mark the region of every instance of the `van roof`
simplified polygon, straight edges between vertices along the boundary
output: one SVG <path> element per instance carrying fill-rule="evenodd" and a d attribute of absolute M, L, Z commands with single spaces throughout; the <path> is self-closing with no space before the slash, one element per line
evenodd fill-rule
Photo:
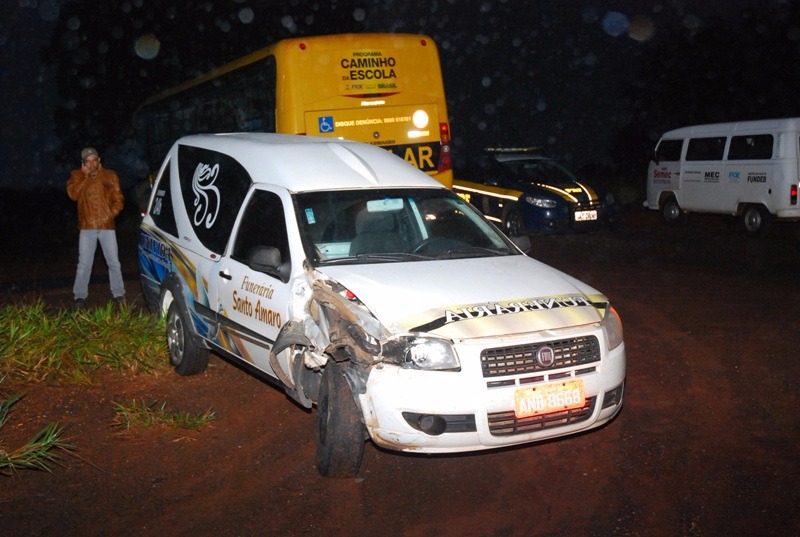
<path fill-rule="evenodd" d="M 254 182 L 281 186 L 292 192 L 356 188 L 397 187 L 432 187 L 445 188 L 442 184 L 390 152 L 378 147 L 342 139 L 296 135 L 257 133 L 228 133 L 185 136 L 176 141 L 171 152 L 175 151 L 179 145 L 197 147 L 220 152 L 237 160 L 248 172 Z"/>
<path fill-rule="evenodd" d="M 751 133 L 756 133 L 762 131 L 789 130 L 796 131 L 800 130 L 800 118 L 780 118 L 776 119 L 770 119 L 698 125 L 680 128 L 668 131 L 663 134 L 661 138 L 675 138 L 700 134 L 728 134 L 740 132 Z"/>

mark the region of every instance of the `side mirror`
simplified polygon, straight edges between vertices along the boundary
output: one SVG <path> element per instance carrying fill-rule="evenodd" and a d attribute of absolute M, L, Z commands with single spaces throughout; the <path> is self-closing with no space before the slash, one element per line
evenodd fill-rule
<path fill-rule="evenodd" d="M 277 248 L 269 246 L 255 246 L 248 251 L 247 262 L 248 267 L 255 271 L 261 272 L 275 277 L 281 279 L 284 283 L 288 281 L 290 270 L 290 264 L 282 262 L 282 257 L 280 252 Z"/>

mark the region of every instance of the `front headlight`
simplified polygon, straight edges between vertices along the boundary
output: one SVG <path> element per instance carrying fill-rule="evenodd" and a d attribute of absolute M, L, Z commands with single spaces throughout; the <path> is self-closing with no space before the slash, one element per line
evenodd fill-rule
<path fill-rule="evenodd" d="M 419 336 L 410 334 L 397 337 L 386 342 L 382 347 L 382 355 L 386 360 L 397 364 L 403 367 L 424 370 L 449 371 L 460 371 L 460 362 L 450 341 L 445 339 L 428 336 Z"/>
<path fill-rule="evenodd" d="M 604 334 L 608 352 L 619 346 L 623 341 L 623 330 L 621 320 L 615 309 L 609 305 L 606 310 L 605 316 L 601 322 L 601 326 Z"/>
<path fill-rule="evenodd" d="M 536 207 L 550 209 L 554 208 L 558 205 L 556 201 L 548 198 L 542 198 L 529 195 L 525 197 L 526 202 Z"/>

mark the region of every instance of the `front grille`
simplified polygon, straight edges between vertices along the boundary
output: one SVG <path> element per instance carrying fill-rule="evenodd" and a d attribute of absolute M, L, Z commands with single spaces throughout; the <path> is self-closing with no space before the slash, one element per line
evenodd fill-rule
<path fill-rule="evenodd" d="M 600 361 L 601 357 L 599 341 L 596 336 L 582 336 L 568 339 L 484 350 L 480 356 L 483 376 L 489 378 L 510 375 L 516 375 L 567 367 L 572 367 Z M 544 345 L 553 348 L 555 355 L 555 360 L 553 365 L 549 367 L 543 367 L 536 362 L 536 354 Z"/>
<path fill-rule="evenodd" d="M 494 436 L 507 436 L 530 433 L 555 427 L 559 427 L 584 421 L 591 417 L 597 397 L 590 397 L 585 400 L 584 407 L 523 418 L 516 418 L 514 411 L 498 412 L 488 414 L 488 422 L 490 433 Z"/>

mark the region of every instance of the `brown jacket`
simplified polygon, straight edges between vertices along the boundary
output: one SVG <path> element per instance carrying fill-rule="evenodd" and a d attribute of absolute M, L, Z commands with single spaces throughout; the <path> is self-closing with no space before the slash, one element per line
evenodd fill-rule
<path fill-rule="evenodd" d="M 114 218 L 122 211 L 124 200 L 117 175 L 113 171 L 107 170 L 101 167 L 93 179 L 81 170 L 73 170 L 67 183 L 67 193 L 72 200 L 77 201 L 78 219 L 78 229 L 96 229 L 107 230 L 115 228 Z"/>

